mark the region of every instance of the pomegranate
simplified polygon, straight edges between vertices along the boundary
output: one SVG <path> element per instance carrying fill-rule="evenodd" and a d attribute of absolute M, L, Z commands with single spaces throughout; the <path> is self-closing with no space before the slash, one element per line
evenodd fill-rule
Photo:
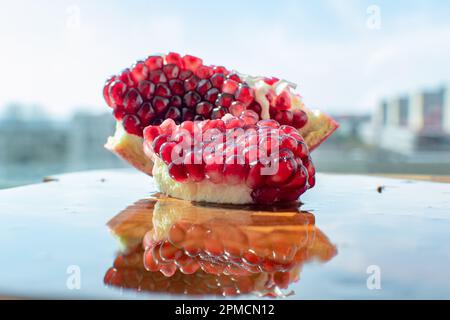
<path fill-rule="evenodd" d="M 166 119 L 172 119 L 177 125 L 185 121 L 212 119 L 220 119 L 226 114 L 240 115 L 245 110 L 253 111 L 258 120 L 273 118 L 282 125 L 289 125 L 299 130 L 310 150 L 314 149 L 338 128 L 337 122 L 321 112 L 308 110 L 302 102 L 300 96 L 294 92 L 294 87 L 291 83 L 275 78 L 254 77 L 237 73 L 221 66 L 205 65 L 201 59 L 190 55 L 182 56 L 176 53 L 170 53 L 164 56 L 155 55 L 138 62 L 107 80 L 103 89 L 103 95 L 106 102 L 113 110 L 113 114 L 118 123 L 115 135 L 107 141 L 106 148 L 114 152 L 139 169 L 151 175 L 152 164 L 151 159 L 144 157 L 141 146 L 144 128 L 150 125 L 158 125 Z"/>

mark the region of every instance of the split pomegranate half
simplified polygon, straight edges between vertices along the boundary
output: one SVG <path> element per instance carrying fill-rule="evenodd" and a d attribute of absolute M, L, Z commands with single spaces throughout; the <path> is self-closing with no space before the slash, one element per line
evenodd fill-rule
<path fill-rule="evenodd" d="M 166 119 L 171 119 L 177 124 L 187 121 L 202 121 L 208 119 L 220 119 L 227 113 L 238 116 L 245 110 L 254 112 L 259 120 L 274 119 L 282 125 L 289 125 L 299 130 L 310 150 L 314 149 L 338 128 L 338 124 L 324 113 L 307 109 L 302 102 L 300 96 L 294 92 L 295 86 L 289 82 L 280 79 L 244 75 L 221 66 L 205 65 L 201 59 L 190 55 L 182 56 L 176 53 L 170 53 L 166 55 L 155 55 L 138 62 L 107 80 L 103 90 L 105 102 L 112 108 L 117 124 L 116 134 L 107 141 L 106 148 L 114 152 L 141 171 L 152 174 L 152 160 L 144 156 L 142 149 L 143 130 L 150 125 L 159 125 Z"/>

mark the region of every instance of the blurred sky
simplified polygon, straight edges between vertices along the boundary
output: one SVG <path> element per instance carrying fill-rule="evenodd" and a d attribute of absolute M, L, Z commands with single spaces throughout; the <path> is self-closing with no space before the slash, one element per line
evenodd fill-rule
<path fill-rule="evenodd" d="M 77 108 L 89 108 L 96 113 L 106 110 L 101 94 L 102 83 L 111 74 L 116 72 L 151 53 L 174 51 L 201 56 L 207 63 L 224 65 L 244 73 L 277 76 L 297 83 L 307 105 L 333 112 L 359 112 L 370 111 L 380 97 L 438 85 L 450 79 L 450 1 L 437 0 L 417 1 L 388 0 L 370 1 L 334 0 L 312 1 L 233 1 L 124 1 L 98 0 L 82 1 L 18 0 L 10 1 L 0 0 L 0 111 L 10 101 L 44 105 L 50 114 L 60 117 L 69 115 Z M 369 28 L 366 21 L 372 17 L 367 11 L 369 5 L 377 5 L 381 11 L 381 25 L 379 30 Z"/>

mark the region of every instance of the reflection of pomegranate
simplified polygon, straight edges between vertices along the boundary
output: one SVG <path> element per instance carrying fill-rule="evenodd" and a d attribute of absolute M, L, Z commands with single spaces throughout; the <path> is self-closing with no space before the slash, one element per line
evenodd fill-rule
<path fill-rule="evenodd" d="M 152 160 L 144 157 L 141 148 L 143 129 L 149 125 L 158 125 L 165 119 L 172 119 L 178 124 L 185 121 L 201 121 L 207 119 L 219 119 L 228 113 L 238 116 L 245 110 L 254 111 L 258 120 L 272 118 L 284 125 L 289 125 L 299 129 L 310 149 L 314 149 L 337 128 L 337 123 L 325 114 L 305 108 L 299 96 L 294 93 L 294 87 L 291 83 L 274 78 L 254 77 L 233 72 L 223 67 L 205 65 L 201 59 L 188 55 L 182 57 L 174 52 L 164 56 L 150 56 L 144 61 L 138 61 L 133 66 L 110 78 L 104 86 L 103 93 L 106 102 L 114 111 L 114 116 L 117 121 L 117 130 L 115 136 L 109 139 L 106 147 L 119 155 L 139 169 L 151 175 Z"/>
<path fill-rule="evenodd" d="M 297 281 L 303 264 L 311 260 L 328 261 L 336 254 L 336 249 L 322 232 L 314 226 L 314 216 L 306 212 L 299 212 L 298 206 L 282 207 L 271 207 L 271 211 L 255 208 L 230 206 L 226 208 L 214 206 L 203 206 L 180 200 L 163 197 L 157 200 L 153 199 L 138 202 L 117 216 L 108 224 L 116 235 L 127 243 L 133 244 L 126 253 L 118 255 L 112 268 L 107 271 L 104 280 L 106 284 L 126 288 L 133 288 L 141 291 L 164 292 L 184 294 L 200 294 L 231 295 L 251 293 L 266 295 L 281 295 L 280 289 L 287 289 L 290 283 Z M 140 225 L 144 220 L 149 229 L 144 236 L 142 228 L 134 229 L 134 226 Z M 136 246 L 134 239 L 142 239 L 142 246 Z"/>
<path fill-rule="evenodd" d="M 144 131 L 144 151 L 154 161 L 153 175 L 162 192 L 181 199 L 219 203 L 232 203 L 237 204 L 252 203 L 271 204 L 277 202 L 295 201 L 308 189 L 315 185 L 315 170 L 310 158 L 308 149 L 302 137 L 294 127 L 285 125 L 281 126 L 274 120 L 259 120 L 253 111 L 245 110 L 238 118 L 229 114 L 220 119 L 195 122 L 187 121 L 178 126 L 172 119 L 167 119 L 159 126 L 148 126 Z"/>

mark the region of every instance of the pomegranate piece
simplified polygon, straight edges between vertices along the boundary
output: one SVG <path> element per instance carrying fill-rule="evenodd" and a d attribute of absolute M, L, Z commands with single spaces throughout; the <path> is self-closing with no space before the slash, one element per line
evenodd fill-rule
<path fill-rule="evenodd" d="M 215 185 L 223 185 L 223 188 L 233 188 L 236 184 L 250 188 L 249 195 L 254 203 L 269 204 L 282 201 L 295 201 L 307 190 L 315 185 L 315 170 L 310 157 L 308 149 L 302 137 L 295 128 L 286 125 L 282 126 L 273 119 L 257 121 L 257 116 L 252 110 L 244 110 L 238 118 L 230 114 L 225 114 L 221 119 L 192 122 L 188 121 L 177 126 L 173 120 L 167 119 L 159 126 L 148 126 L 144 132 L 144 149 L 149 157 L 155 155 L 162 160 L 167 169 L 169 177 L 182 188 L 183 184 L 198 183 L 208 180 Z M 198 114 L 206 114 L 211 112 L 212 106 L 209 102 L 200 102 L 195 109 Z M 201 195 L 202 190 L 198 190 L 196 195 Z M 174 148 L 178 148 L 176 153 Z"/>

